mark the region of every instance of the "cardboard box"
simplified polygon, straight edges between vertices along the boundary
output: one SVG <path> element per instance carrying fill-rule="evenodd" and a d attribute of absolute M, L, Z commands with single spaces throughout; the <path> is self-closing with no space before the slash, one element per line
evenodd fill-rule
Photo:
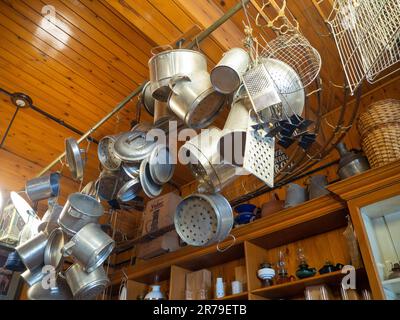
<path fill-rule="evenodd" d="M 197 271 L 186 274 L 186 293 L 185 295 L 187 300 L 205 300 L 210 299 L 211 294 L 212 280 L 212 276 L 210 271 L 206 269 L 202 269 Z"/>
<path fill-rule="evenodd" d="M 143 218 L 143 222 L 142 235 L 155 231 L 161 228 L 166 227 L 173 224 L 174 217 L 177 205 L 183 200 L 180 196 L 175 193 L 171 192 L 155 199 L 151 200 L 147 202 Z"/>
<path fill-rule="evenodd" d="M 179 247 L 179 243 L 178 236 L 176 231 L 171 231 L 167 233 L 148 242 L 139 244 L 137 246 L 136 256 L 140 259 L 146 260 L 164 254 L 164 253 L 176 251 Z"/>

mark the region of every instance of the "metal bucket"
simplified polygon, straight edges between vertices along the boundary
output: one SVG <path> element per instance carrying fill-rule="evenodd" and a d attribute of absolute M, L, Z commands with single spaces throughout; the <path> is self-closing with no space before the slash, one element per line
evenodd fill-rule
<path fill-rule="evenodd" d="M 98 224 L 90 223 L 84 227 L 72 237 L 72 238 L 62 249 L 64 256 L 71 256 L 81 264 L 83 270 L 89 273 L 93 271 L 101 265 L 105 261 L 112 251 L 115 245 L 114 240 L 101 230 Z"/>
<path fill-rule="evenodd" d="M 90 273 L 85 272 L 81 266 L 77 263 L 69 267 L 65 273 L 66 280 L 72 292 L 74 300 L 92 300 L 96 298 L 110 283 L 106 273 L 105 272 L 103 267 L 99 267 Z"/>
<path fill-rule="evenodd" d="M 25 188 L 26 193 L 30 199 L 33 202 L 58 196 L 60 187 L 59 185 L 60 175 L 59 173 L 51 173 L 51 174 L 33 179 L 27 181 Z"/>
<path fill-rule="evenodd" d="M 327 177 L 324 175 L 321 174 L 317 175 L 311 176 L 309 181 L 308 186 L 309 199 L 312 199 L 320 197 L 326 195 L 330 193 L 325 187 L 328 183 L 327 181 Z"/>
<path fill-rule="evenodd" d="M 20 245 L 15 248 L 27 269 L 32 270 L 36 269 L 44 264 L 44 253 L 48 240 L 47 236 L 44 232 L 40 232 L 35 236 L 21 245 Z"/>
<path fill-rule="evenodd" d="M 212 84 L 215 90 L 221 93 L 226 94 L 230 94 L 234 92 L 239 87 L 242 80 L 242 76 L 249 66 L 250 60 L 249 54 L 244 50 L 240 48 L 234 48 L 224 53 L 223 57 L 218 63 L 212 70 L 210 75 Z"/>
<path fill-rule="evenodd" d="M 178 206 L 174 218 L 175 229 L 182 240 L 186 243 L 193 246 L 204 246 L 224 240 L 229 234 L 232 228 L 234 220 L 231 206 L 227 200 L 220 194 L 193 194 L 185 198 Z"/>
<path fill-rule="evenodd" d="M 307 190 L 299 185 L 294 183 L 290 183 L 287 188 L 287 190 L 284 208 L 294 207 L 295 206 L 304 202 L 308 200 L 307 191 Z"/>

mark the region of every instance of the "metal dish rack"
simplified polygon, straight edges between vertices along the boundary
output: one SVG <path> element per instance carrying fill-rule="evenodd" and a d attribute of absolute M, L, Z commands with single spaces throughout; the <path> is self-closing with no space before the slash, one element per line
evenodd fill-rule
<path fill-rule="evenodd" d="M 351 93 L 353 94 L 365 78 L 369 83 L 373 83 L 384 78 L 398 70 L 400 66 L 378 77 L 381 73 L 397 63 L 400 59 L 400 0 L 336 0 L 333 5 L 333 9 L 327 21 L 332 31 Z"/>

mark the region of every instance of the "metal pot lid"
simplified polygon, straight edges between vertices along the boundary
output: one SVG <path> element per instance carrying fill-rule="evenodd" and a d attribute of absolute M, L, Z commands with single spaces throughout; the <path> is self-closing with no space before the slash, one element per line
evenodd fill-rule
<path fill-rule="evenodd" d="M 144 159 L 146 160 L 143 160 L 140 166 L 140 180 L 143 190 L 148 197 L 150 198 L 154 198 L 160 195 L 162 190 L 162 185 L 155 183 L 151 177 L 149 164 L 148 159 Z"/>
<path fill-rule="evenodd" d="M 53 230 L 50 234 L 45 248 L 44 255 L 44 264 L 53 266 L 58 271 L 63 261 L 63 256 L 61 250 L 64 246 L 65 240 L 63 232 L 60 228 Z"/>
<path fill-rule="evenodd" d="M 98 147 L 98 156 L 99 160 L 103 167 L 107 169 L 112 171 L 114 170 L 118 170 L 121 164 L 121 159 L 115 156 L 114 147 L 113 148 L 115 141 L 116 137 L 114 136 L 106 136 L 100 140 Z"/>
<path fill-rule="evenodd" d="M 130 163 L 123 163 L 122 166 L 123 171 L 129 178 L 133 179 L 138 177 L 139 175 L 139 165 Z"/>
<path fill-rule="evenodd" d="M 136 177 L 129 181 L 124 184 L 120 189 L 117 194 L 117 199 L 122 202 L 127 202 L 133 200 L 137 195 L 140 189 L 141 184 L 140 183 L 139 178 Z"/>
<path fill-rule="evenodd" d="M 118 137 L 114 144 L 114 150 L 117 157 L 123 161 L 130 162 L 138 162 L 142 160 L 148 156 L 155 146 L 155 139 L 144 132 L 131 131 L 123 134 Z"/>
<path fill-rule="evenodd" d="M 168 147 L 166 145 L 158 144 L 151 153 L 149 157 L 149 161 L 150 175 L 154 182 L 160 185 L 167 183 L 172 177 L 175 169 L 175 164 L 173 163 L 173 159 Z"/>
<path fill-rule="evenodd" d="M 82 152 L 77 142 L 74 138 L 69 138 L 65 140 L 65 146 L 66 158 L 67 164 L 74 180 L 80 180 L 83 176 L 85 162 L 83 158 L 82 157 Z"/>
<path fill-rule="evenodd" d="M 146 82 L 142 90 L 140 98 L 142 104 L 148 113 L 152 116 L 154 116 L 154 108 L 155 100 L 152 96 L 152 92 L 151 83 L 149 80 L 148 82 Z"/>
<path fill-rule="evenodd" d="M 29 300 L 72 300 L 72 294 L 70 289 L 65 279 L 61 277 L 57 277 L 56 283 L 56 287 L 47 289 L 44 289 L 41 280 L 32 286 L 28 289 L 27 294 Z"/>

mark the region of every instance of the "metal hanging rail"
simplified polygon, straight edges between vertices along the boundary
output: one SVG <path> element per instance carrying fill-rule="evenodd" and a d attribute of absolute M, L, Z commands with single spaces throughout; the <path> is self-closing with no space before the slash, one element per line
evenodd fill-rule
<path fill-rule="evenodd" d="M 205 39 L 213 32 L 223 24 L 246 5 L 250 0 L 242 0 L 233 7 L 228 10 L 224 15 L 217 20 L 210 26 L 196 36 L 195 40 L 191 41 L 185 48 L 192 49 Z M 89 136 L 92 134 L 100 127 L 123 108 L 128 102 L 141 92 L 146 82 L 144 82 L 131 93 L 122 101 L 108 114 L 97 123 L 85 133 L 77 140 L 78 144 L 85 140 Z M 60 155 L 47 166 L 40 172 L 38 173 L 36 177 L 39 177 L 46 173 L 50 169 L 62 160 L 63 157 L 65 157 L 65 151 Z"/>

